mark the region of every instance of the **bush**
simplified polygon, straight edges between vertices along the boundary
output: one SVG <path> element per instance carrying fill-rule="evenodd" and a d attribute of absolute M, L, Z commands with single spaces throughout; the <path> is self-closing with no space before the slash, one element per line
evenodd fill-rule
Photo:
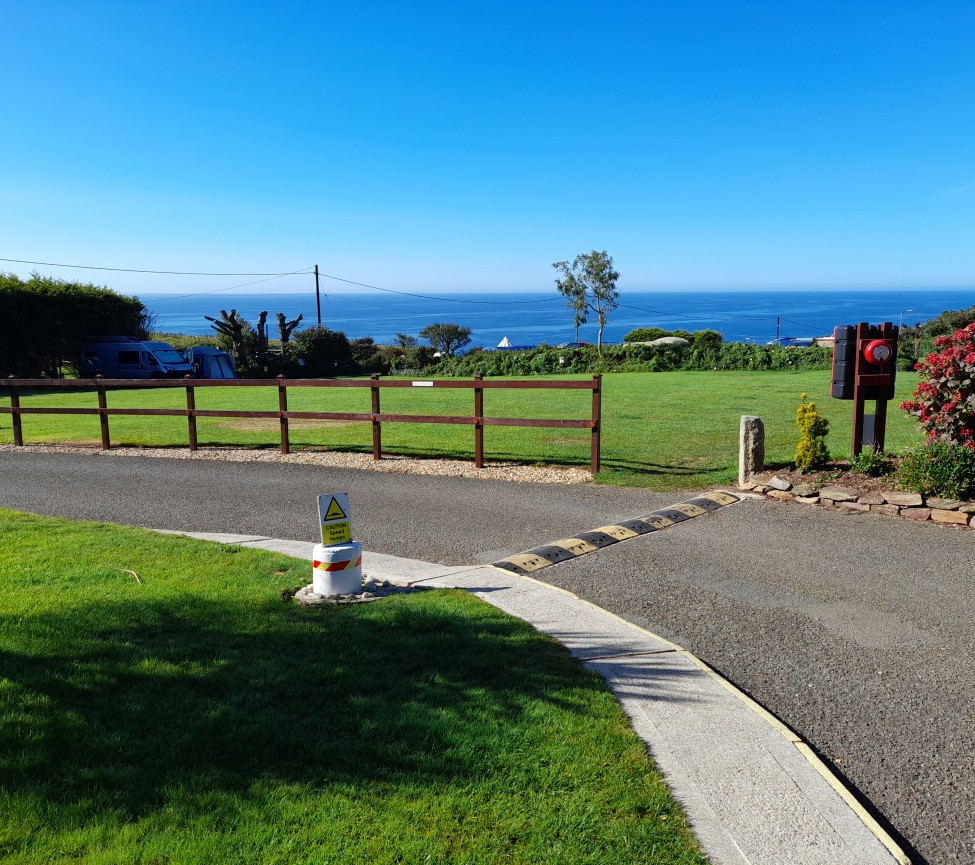
<path fill-rule="evenodd" d="M 818 414 L 815 402 L 806 402 L 808 395 L 803 392 L 800 396 L 801 402 L 797 408 L 795 424 L 801 432 L 794 459 L 797 469 L 804 472 L 821 467 L 829 460 L 830 455 L 825 443 L 825 438 L 828 433 L 829 421 Z"/>
<path fill-rule="evenodd" d="M 348 344 L 353 366 L 356 372 L 367 373 L 377 373 L 384 374 L 388 372 L 390 367 L 388 358 L 383 351 L 381 346 L 376 345 L 372 337 L 364 337 L 352 341 Z"/>
<path fill-rule="evenodd" d="M 929 443 L 942 442 L 975 450 L 975 321 L 951 335 L 940 336 L 935 341 L 936 350 L 915 366 L 922 378 L 914 393 L 914 399 L 903 402 L 901 408 L 917 415 Z"/>
<path fill-rule="evenodd" d="M 651 327 L 647 328 L 637 328 L 623 336 L 623 342 L 649 342 L 667 336 L 671 336 L 670 332 L 658 327 Z"/>
<path fill-rule="evenodd" d="M 291 338 L 292 353 L 295 358 L 304 362 L 304 375 L 308 377 L 324 377 L 336 375 L 337 371 L 348 371 L 352 363 L 352 355 L 349 343 L 344 333 L 321 326 L 314 326 L 298 333 Z"/>
<path fill-rule="evenodd" d="M 720 346 L 723 342 L 723 335 L 718 331 L 708 329 L 693 332 L 693 337 L 692 341 L 695 346 L 708 346 L 715 347 Z"/>
<path fill-rule="evenodd" d="M 0 374 L 32 377 L 61 375 L 64 365 L 79 369 L 82 343 L 101 335 L 121 335 L 147 339 L 152 317 L 138 298 L 120 295 L 106 288 L 90 284 L 70 283 L 34 274 L 25 282 L 14 275 L 0 273 Z"/>
<path fill-rule="evenodd" d="M 963 499 L 975 499 L 975 450 L 943 442 L 936 442 L 923 446 L 919 446 L 904 452 L 898 471 L 898 480 L 900 487 L 926 495 L 935 495 Z"/>
<path fill-rule="evenodd" d="M 851 458 L 850 465 L 853 470 L 869 477 L 882 477 L 892 474 L 894 467 L 893 462 L 882 453 L 871 450 L 865 451 Z"/>
<path fill-rule="evenodd" d="M 803 348 L 726 343 L 715 345 L 704 340 L 703 344 L 650 346 L 641 344 L 605 345 L 601 356 L 595 347 L 557 348 L 543 345 L 526 351 L 472 351 L 462 356 L 444 358 L 434 370 L 439 374 L 451 376 L 467 376 L 475 374 L 490 376 L 508 375 L 525 376 L 542 373 L 563 374 L 590 374 L 600 372 L 650 372 L 682 370 L 789 370 L 830 369 L 831 349 L 820 347 Z"/>

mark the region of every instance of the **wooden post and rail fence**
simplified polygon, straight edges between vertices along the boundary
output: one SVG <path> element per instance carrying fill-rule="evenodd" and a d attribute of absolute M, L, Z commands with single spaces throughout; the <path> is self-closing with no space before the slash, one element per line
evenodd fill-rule
<path fill-rule="evenodd" d="M 290 454 L 289 419 L 334 420 L 371 422 L 373 459 L 382 459 L 381 427 L 385 423 L 425 423 L 471 425 L 474 431 L 475 465 L 481 469 L 484 464 L 484 427 L 489 426 L 591 429 L 590 471 L 595 475 L 600 469 L 601 375 L 595 374 L 591 380 L 565 379 L 484 380 L 481 376 L 465 379 L 410 380 L 381 379 L 375 374 L 369 379 L 247 379 L 218 380 L 185 379 L 19 379 L 12 377 L 0 381 L 9 390 L 10 406 L 0 406 L 0 412 L 12 415 L 14 445 L 23 446 L 23 414 L 98 415 L 100 423 L 102 449 L 111 448 L 109 418 L 114 415 L 167 416 L 186 416 L 189 449 L 198 450 L 197 418 L 206 417 L 279 419 L 281 454 Z M 484 391 L 498 389 L 589 390 L 592 394 L 592 415 L 586 419 L 517 418 L 487 416 L 484 412 Z M 473 390 L 473 413 L 469 415 L 434 415 L 382 413 L 380 395 L 383 388 L 434 388 Z M 292 411 L 288 409 L 288 389 L 297 388 L 370 388 L 372 409 L 368 412 L 336 412 Z M 197 409 L 196 389 L 212 387 L 276 387 L 278 392 L 278 411 L 263 411 L 216 409 Z M 137 389 L 142 388 L 186 388 L 186 408 L 113 408 L 108 405 L 108 389 Z M 28 388 L 33 394 L 40 390 L 95 390 L 98 407 L 47 407 L 21 404 L 21 393 Z"/>

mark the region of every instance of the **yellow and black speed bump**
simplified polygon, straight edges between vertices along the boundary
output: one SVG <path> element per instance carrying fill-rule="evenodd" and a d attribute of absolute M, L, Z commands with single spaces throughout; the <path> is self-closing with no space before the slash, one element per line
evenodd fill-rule
<path fill-rule="evenodd" d="M 575 537 L 553 542 L 493 563 L 494 566 L 521 575 L 527 575 L 546 567 L 604 548 L 620 541 L 657 531 L 698 516 L 704 515 L 740 500 L 737 496 L 723 491 L 703 495 L 686 502 L 656 511 L 644 517 L 627 520 L 615 525 L 606 526 L 580 533 Z"/>

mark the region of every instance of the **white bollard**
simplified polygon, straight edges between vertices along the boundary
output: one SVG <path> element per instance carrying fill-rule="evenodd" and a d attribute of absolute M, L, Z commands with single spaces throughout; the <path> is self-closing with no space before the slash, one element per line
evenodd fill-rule
<path fill-rule="evenodd" d="M 352 542 L 328 546 L 316 544 L 313 550 L 313 577 L 312 592 L 325 596 L 335 594 L 356 594 L 362 591 L 362 561 L 361 544 Z"/>

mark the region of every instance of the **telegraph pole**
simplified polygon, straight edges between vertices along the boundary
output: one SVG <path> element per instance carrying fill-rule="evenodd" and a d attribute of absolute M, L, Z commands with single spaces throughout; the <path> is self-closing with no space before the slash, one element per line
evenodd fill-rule
<path fill-rule="evenodd" d="M 320 301 L 319 278 L 319 269 L 317 263 L 314 267 L 315 283 L 317 318 L 317 325 L 321 328 L 321 310 Z"/>

